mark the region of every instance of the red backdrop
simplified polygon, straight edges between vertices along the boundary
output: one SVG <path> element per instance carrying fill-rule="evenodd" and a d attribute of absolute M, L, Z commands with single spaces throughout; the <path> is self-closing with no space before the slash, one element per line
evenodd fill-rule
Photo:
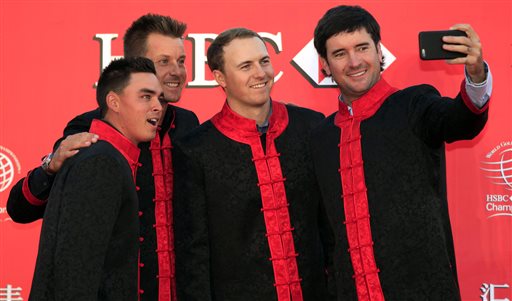
<path fill-rule="evenodd" d="M 66 122 L 76 115 L 95 107 L 95 91 L 93 86 L 99 75 L 102 64 L 108 63 L 109 56 L 122 56 L 122 35 L 131 22 L 143 14 L 150 12 L 170 15 L 188 23 L 188 38 L 185 43 L 190 84 L 179 105 L 196 112 L 201 121 L 205 121 L 221 108 L 224 96 L 220 88 L 208 86 L 212 78 L 204 63 L 205 39 L 230 27 L 243 26 L 265 34 L 274 42 L 268 44 L 276 73 L 282 72 L 272 94 L 274 99 L 312 108 L 327 114 L 335 112 L 337 92 L 336 88 L 318 87 L 318 61 L 309 44 L 317 21 L 327 9 L 341 3 L 333 1 L 275 0 L 202 1 L 112 0 L 91 1 L 57 0 L 0 0 L 0 300 L 27 300 L 37 251 L 40 222 L 24 225 L 16 224 L 9 219 L 5 207 L 10 187 L 40 162 L 40 158 L 51 150 L 53 143 L 61 134 Z M 383 45 L 389 50 L 388 58 L 397 57 L 384 72 L 387 81 L 398 88 L 425 82 L 436 86 L 444 95 L 453 96 L 457 93 L 462 77 L 462 66 L 447 66 L 443 61 L 425 62 L 419 60 L 417 36 L 419 31 L 446 29 L 456 23 L 470 23 L 479 33 L 483 46 L 484 57 L 490 64 L 494 77 L 494 88 L 488 123 L 482 133 L 473 141 L 453 143 L 447 146 L 447 170 L 449 201 L 463 300 L 512 300 L 512 294 L 512 132 L 512 90 L 510 86 L 512 78 L 512 5 L 510 0 L 464 1 L 361 1 L 344 1 L 344 4 L 358 4 L 368 9 L 381 24 Z M 117 38 L 109 41 L 104 34 L 117 34 Z"/>

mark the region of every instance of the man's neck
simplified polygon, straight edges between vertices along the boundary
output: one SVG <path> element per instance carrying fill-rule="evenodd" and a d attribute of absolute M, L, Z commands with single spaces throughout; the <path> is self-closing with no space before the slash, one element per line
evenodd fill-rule
<path fill-rule="evenodd" d="M 163 102 L 161 103 L 162 107 L 162 114 L 160 119 L 158 125 L 161 126 L 164 120 L 164 118 L 166 111 L 168 107 L 168 103 L 167 102 Z"/>
<path fill-rule="evenodd" d="M 122 132 L 123 128 L 119 126 L 119 123 L 117 119 L 113 116 L 107 113 L 102 119 L 102 121 L 106 123 L 122 135 L 126 137 L 126 135 Z M 133 144 L 138 145 L 139 142 L 130 140 Z"/>
<path fill-rule="evenodd" d="M 341 93 L 338 97 L 338 99 L 341 103 L 342 102 L 349 107 L 352 107 L 352 101 L 354 100 L 350 99 L 349 99 L 342 94 Z"/>
<path fill-rule="evenodd" d="M 255 120 L 257 125 L 261 126 L 264 125 L 269 115 L 271 102 L 270 100 L 266 102 L 260 106 L 253 106 L 237 105 L 237 103 L 230 102 L 229 98 L 227 101 L 229 106 L 233 111 L 242 116 L 249 119 Z"/>

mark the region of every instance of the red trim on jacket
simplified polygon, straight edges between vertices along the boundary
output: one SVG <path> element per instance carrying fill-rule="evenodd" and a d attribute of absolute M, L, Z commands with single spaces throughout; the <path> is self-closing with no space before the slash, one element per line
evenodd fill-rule
<path fill-rule="evenodd" d="M 22 191 L 23 195 L 29 203 L 35 206 L 41 206 L 46 204 L 48 200 L 41 200 L 34 196 L 30 190 L 29 186 L 28 184 L 30 175 L 33 171 L 34 170 L 30 170 L 25 178 L 24 178 L 22 186 Z"/>
<path fill-rule="evenodd" d="M 298 256 L 295 249 L 287 198 L 284 184 L 286 180 L 283 176 L 278 152 L 275 145 L 275 140 L 286 128 L 288 124 L 288 113 L 284 104 L 277 102 L 271 102 L 272 108 L 272 113 L 269 120 L 269 126 L 266 136 L 266 155 L 263 149 L 259 133 L 255 121 L 241 116 L 231 110 L 226 102 L 222 110 L 211 119 L 214 126 L 223 134 L 233 140 L 250 146 L 258 178 L 258 185 L 260 189 L 262 202 L 262 210 L 266 227 L 266 234 L 269 246 L 274 275 L 278 301 L 303 301 L 298 268 L 296 257 Z"/>
<path fill-rule="evenodd" d="M 379 301 L 384 299 L 373 248 L 367 192 L 364 173 L 364 162 L 362 156 L 360 125 L 362 121 L 374 115 L 388 96 L 398 90 L 388 85 L 382 78 L 375 86 L 364 95 L 352 103 L 352 116 L 345 104 L 340 101 L 339 110 L 335 117 L 335 125 L 341 128 L 340 143 L 340 169 L 342 188 L 342 197 L 345 214 L 345 222 L 350 256 L 354 272 L 353 276 L 359 301 Z"/>
<path fill-rule="evenodd" d="M 477 115 L 481 114 L 487 110 L 490 102 L 490 98 L 485 105 L 481 108 L 476 107 L 474 103 L 472 102 L 470 97 L 468 95 L 466 89 L 466 82 L 464 79 L 461 84 L 460 92 L 462 97 L 463 101 L 470 111 Z"/>
<path fill-rule="evenodd" d="M 153 173 L 155 189 L 155 197 L 153 200 L 155 204 L 155 225 L 157 240 L 158 276 L 158 301 L 162 301 L 177 300 L 176 295 L 175 266 L 174 241 L 172 202 L 173 182 L 172 156 L 171 151 L 172 146 L 168 132 L 174 125 L 175 112 L 173 110 L 173 115 L 170 127 L 167 132 L 163 134 L 162 142 L 160 136 L 160 128 L 155 138 L 151 141 L 150 148 L 153 166 Z"/>
<path fill-rule="evenodd" d="M 122 154 L 129 164 L 132 171 L 132 174 L 135 184 L 136 172 L 139 165 L 138 161 L 140 152 L 140 150 L 137 145 L 134 145 L 131 141 L 110 125 L 103 121 L 102 120 L 94 119 L 91 124 L 89 132 L 93 133 L 98 135 L 100 140 L 103 140 L 108 142 L 118 150 Z"/>

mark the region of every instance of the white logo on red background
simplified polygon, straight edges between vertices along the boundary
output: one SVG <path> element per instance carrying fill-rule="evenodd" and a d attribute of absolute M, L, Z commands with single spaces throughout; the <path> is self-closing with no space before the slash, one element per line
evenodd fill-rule
<path fill-rule="evenodd" d="M 480 289 L 482 293 L 482 295 L 480 295 L 481 301 L 510 301 L 509 296 L 510 298 L 510 289 L 508 294 L 504 291 L 507 289 L 511 287 L 507 284 L 500 284 L 502 285 L 496 284 L 488 283 L 483 283 Z"/>
<path fill-rule="evenodd" d="M 206 69 L 207 69 L 206 45 L 217 37 L 217 34 L 213 33 L 189 33 L 185 39 L 192 42 L 192 75 L 193 79 L 187 83 L 187 87 L 214 87 L 218 86 L 217 82 L 211 79 L 207 79 Z M 102 70 L 114 59 L 122 58 L 124 56 L 115 56 L 111 54 L 111 43 L 119 36 L 115 33 L 99 33 L 95 35 L 94 39 L 100 42 L 101 53 L 100 62 L 101 63 L 100 70 Z M 273 49 L 277 55 L 283 50 L 282 33 L 278 32 L 275 34 L 267 32 L 259 32 L 259 34 L 271 49 Z M 275 83 L 284 75 L 283 71 L 276 70 L 274 81 Z"/>
<path fill-rule="evenodd" d="M 21 168 L 19 161 L 14 153 L 8 149 L 0 145 L 0 193 L 8 189 L 12 183 L 15 173 L 20 174 Z"/>
<path fill-rule="evenodd" d="M 206 48 L 206 44 L 216 38 L 217 34 L 211 33 L 188 33 L 186 39 L 192 42 L 192 72 L 193 80 L 187 83 L 187 87 L 217 87 L 216 81 L 206 79 L 206 57 L 205 52 Z M 296 55 L 290 63 L 315 87 L 334 87 L 336 86 L 331 77 L 324 77 L 320 71 L 321 69 L 318 55 L 311 39 Z M 123 57 L 111 55 L 111 44 L 119 35 L 115 33 L 99 33 L 95 35 L 94 39 L 100 42 L 101 53 L 100 62 L 100 70 L 103 70 L 112 60 Z M 275 52 L 277 54 L 283 51 L 283 39 L 281 31 L 275 34 L 267 32 L 259 32 L 259 34 Z M 386 69 L 397 59 L 385 46 L 381 44 L 382 52 L 385 58 L 383 68 Z M 276 82 L 283 76 L 284 72 L 277 70 L 274 80 Z"/>
<path fill-rule="evenodd" d="M 489 214 L 488 218 L 503 216 L 508 216 L 512 217 L 512 141 L 503 141 L 486 154 L 485 159 L 481 163 L 481 169 L 483 172 L 485 177 L 493 184 L 503 188 L 503 193 L 499 194 L 487 194 L 485 207 Z"/>

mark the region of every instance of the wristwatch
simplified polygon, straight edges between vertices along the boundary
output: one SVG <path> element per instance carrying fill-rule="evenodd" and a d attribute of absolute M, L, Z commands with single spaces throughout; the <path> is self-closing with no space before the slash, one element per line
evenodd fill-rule
<path fill-rule="evenodd" d="M 41 165 L 41 167 L 47 174 L 52 175 L 53 173 L 48 170 L 49 168 L 50 163 L 54 155 L 53 153 L 54 152 L 50 153 L 43 158 Z"/>

